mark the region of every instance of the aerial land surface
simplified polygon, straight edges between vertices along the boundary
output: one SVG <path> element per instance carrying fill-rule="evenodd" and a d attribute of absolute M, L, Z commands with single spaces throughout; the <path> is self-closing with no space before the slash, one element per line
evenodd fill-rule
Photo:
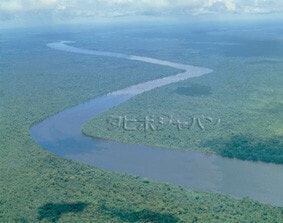
<path fill-rule="evenodd" d="M 117 46 L 129 45 L 125 50 L 129 55 L 133 49 L 130 41 L 119 39 L 123 32 L 117 34 L 117 38 L 110 44 L 101 44 L 108 39 L 104 36 L 114 36 L 95 28 L 92 35 L 84 30 L 68 30 L 62 35 L 62 28 L 49 32 L 35 29 L 24 33 L 10 32 L 1 34 L 0 87 L 0 195 L 0 222 L 148 222 L 282 222 L 282 209 L 254 202 L 248 199 L 238 200 L 216 194 L 203 193 L 165 184 L 159 184 L 137 177 L 113 173 L 57 157 L 37 145 L 30 137 L 29 128 L 44 119 L 69 107 L 76 105 L 103 94 L 137 83 L 179 72 L 170 68 L 130 61 L 77 55 L 54 51 L 46 47 L 47 43 L 62 39 L 81 40 L 82 47 L 93 46 L 100 41 L 98 48 L 115 52 L 120 52 Z M 162 111 L 170 106 L 165 104 L 176 98 L 174 104 L 189 100 L 188 105 L 182 104 L 181 109 L 191 105 L 193 100 L 205 100 L 215 107 L 231 100 L 228 92 L 226 95 L 227 99 L 220 104 L 220 91 L 226 91 L 220 87 L 216 88 L 218 75 L 232 75 L 232 72 L 222 72 L 215 68 L 215 74 L 205 78 L 167 87 L 136 98 L 125 105 L 126 106 L 138 99 L 142 104 L 149 95 L 154 94 L 153 100 L 157 103 L 163 92 L 176 91 L 166 98 Z M 211 94 L 195 97 L 187 96 L 192 83 L 211 87 Z M 144 51 L 131 53 L 147 55 L 152 45 L 129 33 L 129 38 L 143 45 Z M 269 103 L 268 91 L 265 97 L 258 98 L 254 95 L 252 100 L 260 100 L 256 108 L 266 109 L 265 103 Z M 144 143 L 159 145 L 157 135 L 151 136 L 157 143 L 144 139 L 142 135 L 137 135 L 135 141 Z M 235 82 L 237 76 L 233 79 L 227 78 L 232 83 L 228 88 L 236 92 L 241 86 L 240 82 Z M 242 75 L 248 74 L 242 66 L 231 65 L 235 73 Z M 208 113 L 208 115 L 220 117 L 226 125 L 233 122 L 226 123 L 222 113 Z M 277 130 L 276 134 L 282 134 L 279 125 L 269 127 Z M 119 134 L 112 134 L 110 138 L 122 140 Z M 173 141 L 172 147 L 187 148 L 184 144 L 179 146 Z M 274 115 L 281 114 L 274 103 Z M 279 70 L 279 64 L 271 67 Z M 150 111 L 158 112 L 153 106 Z M 185 137 L 178 133 L 175 137 Z M 124 142 L 130 142 L 129 138 L 125 138 Z M 176 90 L 180 87 L 185 88 L 184 94 L 182 89 Z M 245 90 L 238 93 L 246 95 Z M 234 103 L 241 104 L 235 98 Z M 269 62 L 260 66 L 268 66 Z M 261 85 L 257 85 L 261 93 Z M 187 60 L 188 64 L 195 62 Z M 92 133 L 96 135 L 95 128 Z M 276 71 L 271 74 L 276 76 Z M 206 67 L 212 67 L 211 63 Z M 101 133 L 107 133 L 102 129 Z M 229 117 L 235 115 L 230 113 Z"/>

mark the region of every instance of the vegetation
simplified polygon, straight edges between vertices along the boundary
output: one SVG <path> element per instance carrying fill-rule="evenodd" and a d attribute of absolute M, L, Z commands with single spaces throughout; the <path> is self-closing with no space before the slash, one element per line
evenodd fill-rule
<path fill-rule="evenodd" d="M 282 151 L 283 146 L 281 138 L 274 138 L 267 141 L 263 141 L 262 139 L 257 139 L 247 136 L 240 135 L 236 135 L 231 138 L 228 142 L 223 142 L 223 139 L 212 141 L 206 142 L 206 146 L 211 148 L 215 151 L 223 156 L 231 158 L 235 158 L 247 160 L 260 161 L 278 163 L 283 164 L 283 149 Z"/>
<path fill-rule="evenodd" d="M 35 30 L 27 33 L 11 33 L 1 34 L 0 116 L 0 222 L 130 222 L 282 222 L 282 209 L 257 203 L 247 199 L 237 200 L 221 195 L 197 192 L 170 185 L 153 183 L 137 177 L 113 173 L 63 159 L 56 156 L 39 147 L 31 138 L 29 134 L 29 128 L 34 124 L 55 113 L 101 94 L 142 81 L 174 73 L 174 70 L 157 66 L 119 60 L 78 55 L 54 51 L 45 47 L 45 43 L 57 39 L 66 39 L 72 34 L 68 32 L 59 36 Z M 82 38 L 88 35 L 76 33 L 72 35 Z"/>
<path fill-rule="evenodd" d="M 270 162 L 283 164 L 283 91 L 282 87 L 283 81 L 282 71 L 283 67 L 282 61 L 283 57 L 279 50 L 283 50 L 283 41 L 273 40 L 277 47 L 276 51 L 266 51 L 266 46 L 261 44 L 261 40 L 251 34 L 254 43 L 249 46 L 250 41 L 246 36 L 238 38 L 236 31 L 231 33 L 221 33 L 221 37 L 204 33 L 207 39 L 211 38 L 218 43 L 217 38 L 235 42 L 230 44 L 220 44 L 210 45 L 211 52 L 207 52 L 206 44 L 200 44 L 197 48 L 203 58 L 193 56 L 188 58 L 193 64 L 202 65 L 214 69 L 214 73 L 167 86 L 138 96 L 120 106 L 114 108 L 96 117 L 84 125 L 83 131 L 87 135 L 115 140 L 127 143 L 134 143 L 181 149 L 192 149 L 216 153 L 223 156 L 248 160 Z M 160 131 L 130 131 L 120 128 L 110 128 L 106 121 L 112 116 L 126 116 L 130 118 L 142 119 L 147 116 L 154 117 L 157 125 L 158 117 L 173 117 L 173 125 L 167 125 Z M 189 123 L 181 126 L 182 131 L 176 125 L 178 120 Z M 270 40 L 266 40 L 271 45 Z M 179 62 L 185 60 L 181 58 Z M 169 49 L 171 45 L 167 44 Z"/>

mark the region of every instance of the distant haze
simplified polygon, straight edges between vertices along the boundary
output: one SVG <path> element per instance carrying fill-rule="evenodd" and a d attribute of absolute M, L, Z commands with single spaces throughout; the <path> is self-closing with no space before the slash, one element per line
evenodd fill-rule
<path fill-rule="evenodd" d="M 51 24 L 61 22 L 97 21 L 106 18 L 113 18 L 129 16 L 133 17 L 140 16 L 152 16 L 156 17 L 163 16 L 179 16 L 222 15 L 269 15 L 282 14 L 283 10 L 283 1 L 281 0 L 232 0 L 87 0 L 83 1 L 79 0 L 0 0 L 0 26 L 27 24 Z"/>

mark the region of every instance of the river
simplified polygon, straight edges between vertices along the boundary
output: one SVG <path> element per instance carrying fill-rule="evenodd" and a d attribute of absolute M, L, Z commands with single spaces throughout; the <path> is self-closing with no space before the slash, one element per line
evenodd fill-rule
<path fill-rule="evenodd" d="M 140 145 L 126 144 L 99 139 L 89 137 L 82 134 L 81 129 L 82 125 L 96 115 L 122 103 L 137 95 L 150 90 L 173 83 L 211 73 L 211 69 L 204 68 L 170 62 L 151 58 L 99 51 L 83 49 L 71 46 L 72 41 L 61 41 L 46 45 L 53 49 L 67 52 L 100 56 L 114 57 L 124 59 L 133 60 L 173 67 L 182 70 L 178 74 L 163 78 L 146 82 L 125 88 L 94 99 L 64 111 L 48 118 L 30 129 L 31 136 L 38 144 L 53 153 L 64 158 L 88 164 L 102 169 L 144 177 L 150 180 L 163 183 L 170 183 L 201 191 L 222 193 L 237 198 L 249 197 L 254 200 L 276 206 L 283 206 L 283 165 L 272 164 L 260 162 L 245 161 L 234 159 L 230 159 L 215 155 L 207 154 L 196 151 L 183 151 L 159 148 Z"/>

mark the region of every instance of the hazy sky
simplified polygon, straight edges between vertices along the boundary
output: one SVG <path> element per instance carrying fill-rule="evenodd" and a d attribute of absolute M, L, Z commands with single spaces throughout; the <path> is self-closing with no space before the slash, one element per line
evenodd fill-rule
<path fill-rule="evenodd" d="M 208 14 L 271 14 L 275 13 L 283 14 L 283 0 L 0 0 L 0 24 L 11 23 L 22 23 L 27 22 L 31 23 L 64 21 L 73 20 L 78 20 L 86 18 L 91 19 L 107 17 L 135 16 L 139 15 L 163 16 L 188 15 L 192 16 Z"/>

